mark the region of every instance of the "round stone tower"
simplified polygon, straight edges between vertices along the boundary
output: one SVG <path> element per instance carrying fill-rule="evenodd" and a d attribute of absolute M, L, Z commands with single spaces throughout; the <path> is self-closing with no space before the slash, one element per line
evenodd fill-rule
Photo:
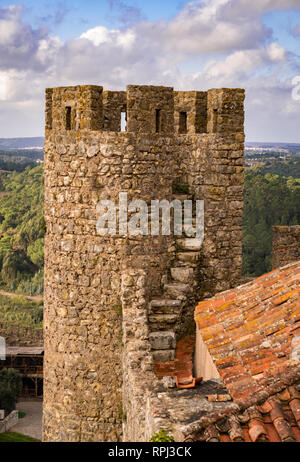
<path fill-rule="evenodd" d="M 153 358 L 161 362 L 172 357 L 177 338 L 186 328 L 194 310 L 193 300 L 230 287 L 239 279 L 241 268 L 241 231 L 243 176 L 243 110 L 244 90 L 221 89 L 204 92 L 175 92 L 170 87 L 128 86 L 126 92 L 109 92 L 98 86 L 75 86 L 46 89 L 45 186 L 45 217 L 47 229 L 45 242 L 44 399 L 43 431 L 45 441 L 121 441 L 123 432 L 127 438 L 145 439 L 143 427 L 143 403 L 139 405 L 139 421 L 134 421 L 138 413 L 134 388 L 130 384 L 130 369 L 141 375 L 153 373 Z M 204 241 L 197 253 L 200 257 L 197 261 L 182 239 L 177 242 L 172 232 L 168 235 L 145 233 L 130 235 L 126 226 L 136 211 L 127 206 L 133 200 L 144 201 L 151 216 L 151 200 L 174 200 L 190 198 L 204 200 L 205 212 Z M 115 234 L 98 233 L 99 201 L 111 201 L 115 206 Z M 163 306 L 153 302 L 167 297 L 181 302 L 167 305 L 173 309 L 172 314 L 160 311 Z M 150 340 L 157 337 L 157 332 L 164 332 L 159 346 Z M 129 303 L 137 310 L 133 320 L 127 309 Z M 121 123 L 125 113 L 127 121 L 126 132 Z M 123 211 L 120 197 L 127 200 Z M 149 353 L 141 368 L 140 360 Z M 189 257 L 194 264 L 187 268 Z M 184 184 L 184 192 L 177 187 Z"/>

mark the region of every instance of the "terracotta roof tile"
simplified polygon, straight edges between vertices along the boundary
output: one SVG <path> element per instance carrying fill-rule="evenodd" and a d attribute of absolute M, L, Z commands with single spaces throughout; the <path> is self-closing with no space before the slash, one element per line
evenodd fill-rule
<path fill-rule="evenodd" d="M 234 400 L 240 400 L 245 398 L 245 389 L 249 395 L 265 390 L 266 385 L 276 381 L 276 377 L 288 370 L 293 370 L 296 364 L 300 364 L 300 262 L 298 261 L 283 268 L 279 268 L 248 283 L 232 290 L 221 293 L 210 299 L 200 302 L 196 308 L 195 319 L 203 339 L 219 372 Z"/>
<path fill-rule="evenodd" d="M 292 410 L 293 402 L 288 399 L 288 390 L 271 397 L 260 406 L 251 406 L 243 412 L 230 409 L 221 413 L 217 413 L 211 416 L 207 415 L 199 420 L 200 421 L 196 432 L 194 423 L 194 435 L 191 431 L 187 438 L 190 441 L 208 441 L 235 442 L 241 441 L 248 442 L 291 442 L 296 441 L 300 442 L 300 429 Z M 296 404 L 297 414 L 299 403 Z M 285 397 L 287 400 L 283 401 L 281 398 Z M 296 385 L 300 388 L 300 382 Z"/>
<path fill-rule="evenodd" d="M 232 409 L 228 412 L 211 414 L 199 419 L 197 425 L 192 427 L 198 429 L 197 433 L 188 435 L 191 441 L 249 441 L 300 441 L 300 261 L 299 261 L 273 271 L 235 289 L 219 294 L 212 298 L 199 303 L 195 312 L 195 319 L 203 339 L 230 395 L 238 406 L 238 411 Z"/>
<path fill-rule="evenodd" d="M 249 423 L 249 428 L 248 432 L 251 440 L 253 442 L 261 441 L 265 441 L 268 439 L 267 434 L 267 432 L 264 424 L 262 420 L 251 419 Z"/>
<path fill-rule="evenodd" d="M 177 388 L 183 389 L 186 388 L 192 388 L 196 386 L 202 379 L 201 377 L 197 378 L 194 378 L 193 373 L 193 355 L 195 347 L 195 335 L 191 335 L 184 338 L 177 343 L 176 352 L 176 357 L 174 361 L 166 362 L 163 363 L 159 362 L 154 362 L 154 370 L 158 378 L 162 378 L 165 376 L 171 376 L 175 378 Z"/>

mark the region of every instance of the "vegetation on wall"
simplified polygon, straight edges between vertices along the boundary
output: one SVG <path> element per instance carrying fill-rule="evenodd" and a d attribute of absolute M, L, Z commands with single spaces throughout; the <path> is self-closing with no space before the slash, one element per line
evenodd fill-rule
<path fill-rule="evenodd" d="M 160 429 L 160 430 L 151 436 L 150 442 L 174 442 L 174 437 L 169 435 L 166 429 Z"/>

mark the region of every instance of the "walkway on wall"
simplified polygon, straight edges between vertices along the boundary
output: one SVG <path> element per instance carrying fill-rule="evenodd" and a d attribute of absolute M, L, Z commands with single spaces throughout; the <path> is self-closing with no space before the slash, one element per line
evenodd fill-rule
<path fill-rule="evenodd" d="M 176 255 L 164 284 L 162 296 L 151 300 L 149 304 L 149 319 L 150 333 L 149 338 L 152 348 L 154 363 L 158 366 L 154 369 L 159 371 L 159 365 L 166 363 L 174 362 L 176 354 L 176 340 L 183 334 L 180 330 L 183 323 L 183 317 L 187 316 L 190 304 L 192 308 L 191 314 L 193 319 L 193 304 L 192 300 L 197 285 L 196 278 L 197 269 L 200 256 L 201 244 L 195 239 L 191 239 L 185 234 L 179 238 L 175 237 Z M 185 200 L 191 200 L 193 196 L 181 194 L 174 197 L 182 202 Z M 189 226 L 192 227 L 196 225 L 194 216 Z M 193 376 L 191 375 L 191 380 L 184 379 L 182 385 L 192 380 Z"/>

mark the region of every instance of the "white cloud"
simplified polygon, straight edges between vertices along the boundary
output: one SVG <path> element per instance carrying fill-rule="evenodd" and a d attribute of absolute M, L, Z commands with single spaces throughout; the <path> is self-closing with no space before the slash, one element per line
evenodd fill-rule
<path fill-rule="evenodd" d="M 286 56 L 286 53 L 284 48 L 277 43 L 275 42 L 274 42 L 270 44 L 267 51 L 271 60 L 276 62 L 277 61 L 279 62 L 284 60 Z"/>
<path fill-rule="evenodd" d="M 106 43 L 111 41 L 110 32 L 107 28 L 102 26 L 100 26 L 90 29 L 81 35 L 80 38 L 85 38 L 89 40 L 96 46 L 100 45 L 101 44 Z"/>
<path fill-rule="evenodd" d="M 45 28 L 41 27 L 37 29 L 33 29 L 30 25 L 26 24 L 22 20 L 23 9 L 21 5 L 11 6 L 6 8 L 0 7 L 0 69 L 34 69 L 38 70 L 45 67 L 45 63 L 42 63 L 39 59 L 38 52 L 41 42 L 48 40 L 50 44 L 53 39 L 48 34 Z"/>
<path fill-rule="evenodd" d="M 205 66 L 204 71 L 208 79 L 213 78 L 221 78 L 222 81 L 230 79 L 236 80 L 244 75 L 246 75 L 251 71 L 260 67 L 264 63 L 264 59 L 267 54 L 265 49 L 254 50 L 238 51 L 228 56 L 224 60 L 216 61 L 211 61 Z"/>
<path fill-rule="evenodd" d="M 165 34 L 171 42 L 171 46 L 186 53 L 199 53 L 226 52 L 237 46 L 239 49 L 248 48 L 260 44 L 269 35 L 269 31 L 265 28 L 261 22 L 255 20 L 246 21 L 234 20 L 228 12 L 231 8 L 231 2 L 228 0 L 219 1 L 215 0 L 210 1 L 206 0 L 203 4 L 199 2 L 192 2 L 185 7 L 168 25 Z M 221 10 L 224 13 L 220 14 Z"/>
<path fill-rule="evenodd" d="M 247 0 L 205 0 L 190 2 L 169 23 L 141 21 L 126 28 L 111 30 L 101 25 L 85 31 L 80 37 L 63 42 L 43 29 L 34 29 L 23 21 L 21 7 L 0 8 L 0 99 L 0 126 L 3 131 L 12 130 L 10 135 L 23 135 L 30 125 L 35 129 L 27 135 L 38 135 L 42 133 L 44 87 L 90 83 L 103 85 L 107 89 L 124 89 L 126 84 L 150 84 L 171 85 L 179 89 L 206 89 L 220 86 L 247 87 L 247 130 L 250 138 L 271 138 L 273 126 L 275 134 L 283 132 L 291 138 L 300 124 L 300 105 L 291 99 L 291 82 L 286 75 L 279 76 L 283 68 L 287 72 L 297 60 L 273 38 L 272 31 L 263 25 L 262 16 L 266 11 L 294 7 L 300 9 L 299 0 L 257 0 L 251 3 Z M 183 73 L 183 64 L 188 60 L 200 63 L 198 72 L 189 72 L 187 64 Z"/>
<path fill-rule="evenodd" d="M 107 44 L 124 47 L 126 49 L 130 49 L 134 42 L 136 37 L 135 33 L 132 29 L 128 29 L 124 31 L 116 30 L 110 30 L 103 26 L 100 26 L 90 29 L 81 35 L 80 38 L 88 39 L 96 46 L 103 44 Z"/>
<path fill-rule="evenodd" d="M 7 96 L 7 88 L 8 78 L 6 73 L 2 72 L 0 72 L 0 99 L 1 101 L 6 100 Z"/>

